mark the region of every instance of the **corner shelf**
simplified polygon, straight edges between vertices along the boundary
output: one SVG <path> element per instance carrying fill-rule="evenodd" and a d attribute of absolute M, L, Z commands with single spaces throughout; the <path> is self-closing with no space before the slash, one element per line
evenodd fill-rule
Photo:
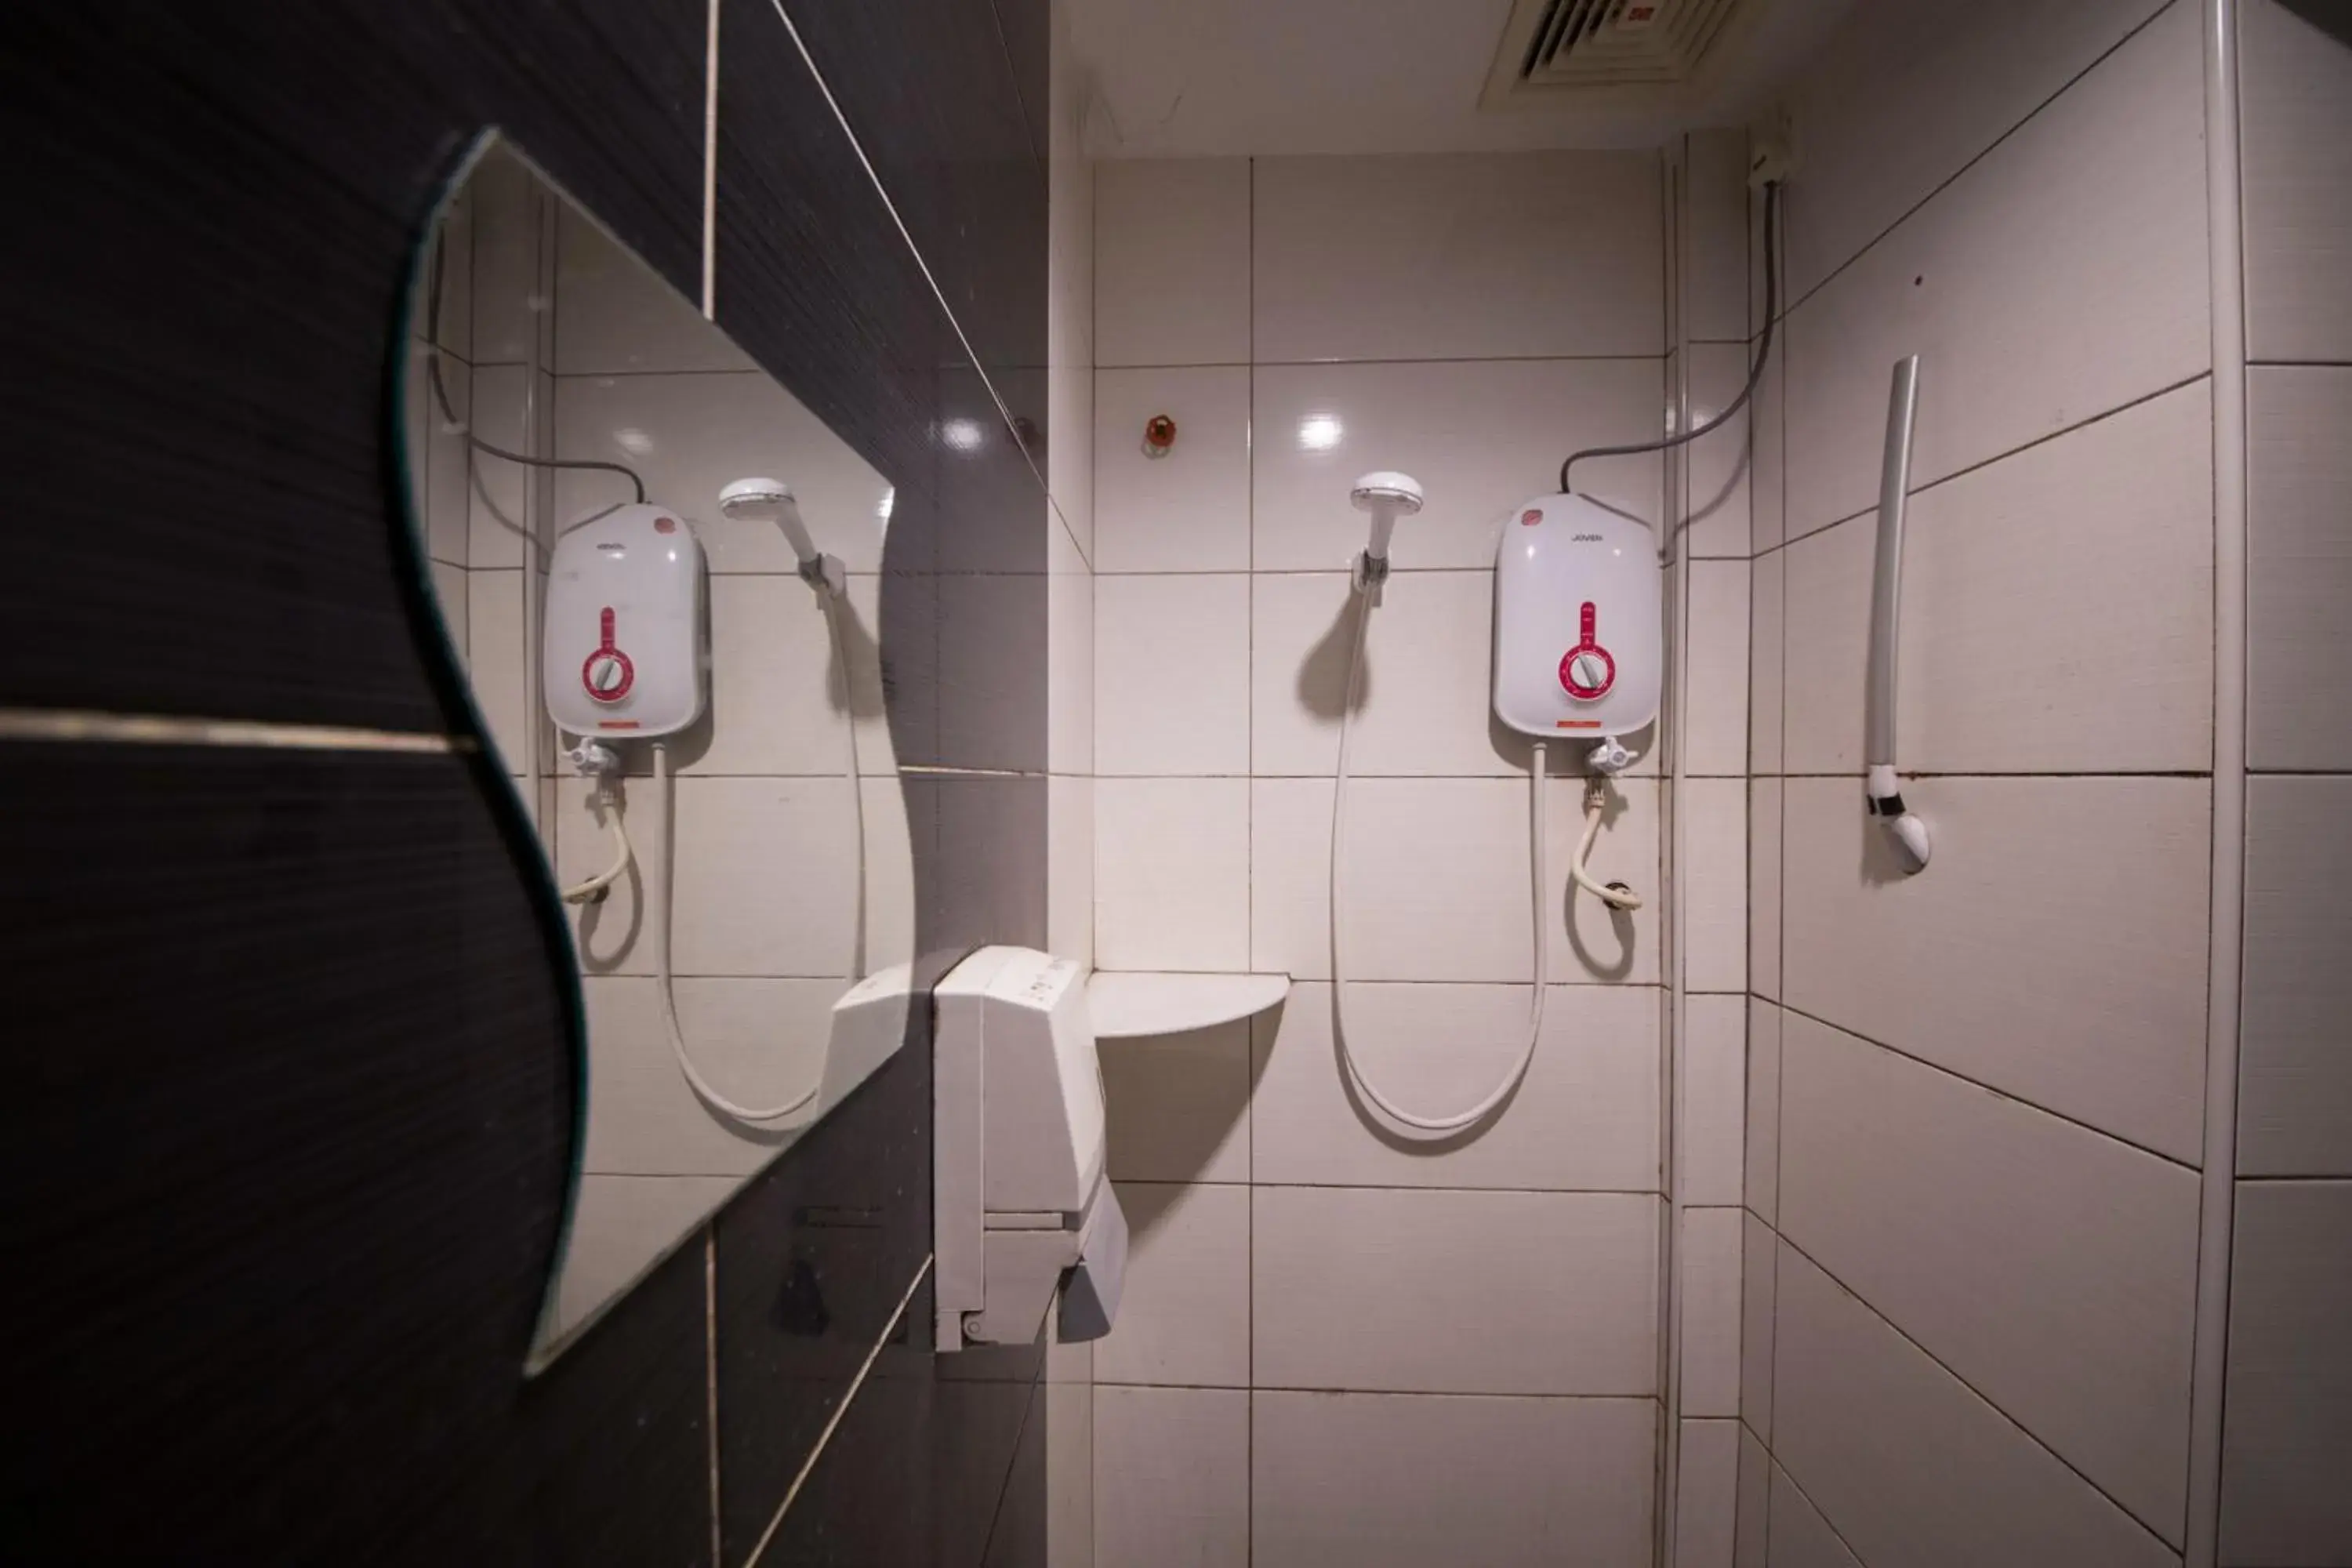
<path fill-rule="evenodd" d="M 1096 972 L 1087 982 L 1087 999 L 1095 1035 L 1098 1040 L 1175 1034 L 1250 1017 L 1280 1005 L 1291 987 L 1287 973 L 1224 973 L 1141 972 Z"/>

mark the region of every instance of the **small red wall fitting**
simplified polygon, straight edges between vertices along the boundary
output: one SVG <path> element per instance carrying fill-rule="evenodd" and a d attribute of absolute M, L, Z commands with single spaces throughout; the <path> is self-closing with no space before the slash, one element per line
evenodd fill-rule
<path fill-rule="evenodd" d="M 1144 430 L 1143 449 L 1145 456 L 1155 458 L 1166 456 L 1171 447 L 1176 437 L 1177 426 L 1172 418 L 1164 415 L 1155 415 L 1147 421 Z"/>

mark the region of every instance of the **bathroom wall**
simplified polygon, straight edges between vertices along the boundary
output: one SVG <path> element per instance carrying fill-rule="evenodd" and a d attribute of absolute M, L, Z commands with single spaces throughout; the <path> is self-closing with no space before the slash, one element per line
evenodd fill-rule
<path fill-rule="evenodd" d="M 8 426 L 28 530 L 0 596 L 0 746 L 18 936 L 10 970 L 9 1176 L 42 1201 L 10 1208 L 16 1321 L 43 1352 L 18 1392 L 45 1411 L 45 1441 L 5 1486 L 6 1554 L 47 1559 L 704 1562 L 1041 1559 L 1050 1420 L 1037 1355 L 951 1381 L 893 1324 L 927 1319 L 929 1059 L 907 1051 L 743 1192 L 539 1379 L 520 1374 L 561 1224 L 578 1094 L 558 931 L 452 671 L 439 665 L 406 537 L 388 370 L 414 244 L 459 149 L 496 123 L 899 489 L 891 533 L 910 553 L 882 587 L 901 760 L 919 766 L 916 928 L 926 952 L 1045 937 L 1045 647 L 1003 628 L 1044 625 L 1047 539 L 1030 447 L 1054 445 L 1045 386 L 1048 35 L 1043 5 L 940 0 L 880 29 L 843 8 L 727 0 L 576 7 L 559 23 L 504 0 L 178 17 L 103 4 L 13 17 L 5 124 L 24 167 L 23 245 L 8 259 L 12 352 L 43 388 Z M 454 395 L 481 397 L 499 357 L 472 342 Z M 439 567 L 500 568 L 444 531 Z M 129 504 L 92 465 L 171 504 Z"/>
<path fill-rule="evenodd" d="M 2214 448 L 2200 9 L 2186 0 L 2095 4 L 1860 6 L 1790 95 L 1800 167 L 1788 188 L 1782 344 L 1757 420 L 1752 576 L 1750 1020 L 1737 1562 L 1746 1564 L 2174 1563 L 2185 1541 L 2204 1101 L 2213 748 Z M 1916 352 L 1923 363 L 1902 616 L 1900 755 L 1907 800 L 1936 835 L 1931 866 L 1904 879 L 1861 807 L 1863 680 L 1876 489 L 1892 362 Z"/>
<path fill-rule="evenodd" d="M 1366 468 L 1402 468 L 1426 485 L 1427 510 L 1400 525 L 1385 605 L 1372 621 L 1350 795 L 1350 1023 L 1367 1069 L 1400 1096 L 1443 1110 L 1468 1101 L 1509 1065 L 1530 1000 L 1527 748 L 1488 721 L 1492 524 L 1518 500 L 1549 491 L 1569 447 L 1658 435 L 1667 366 L 1666 184 L 1654 153 L 1104 163 L 1095 184 L 1093 595 L 1094 958 L 1103 970 L 1287 971 L 1297 980 L 1283 1010 L 1250 1024 L 1105 1047 L 1111 1167 L 1136 1236 L 1121 1321 L 1095 1352 L 1095 1542 L 1102 1563 L 1381 1563 L 1554 1561 L 1563 1541 L 1596 1563 L 1648 1560 L 1658 1426 L 1661 961 L 1658 747 L 1624 780 L 1593 867 L 1651 895 L 1629 919 L 1563 892 L 1582 784 L 1556 747 L 1547 797 L 1553 986 L 1536 1063 L 1504 1116 L 1480 1135 L 1418 1147 L 1359 1117 L 1332 1054 L 1326 885 L 1349 562 L 1364 538 L 1349 484 Z M 1662 515 L 1662 460 L 1646 457 L 1594 463 L 1579 482 L 1653 523 Z M 1167 457 L 1143 455 L 1145 422 L 1164 413 L 1179 426 Z"/>
<path fill-rule="evenodd" d="M 2349 605 L 2352 602 L 2352 450 L 2344 437 L 2352 426 L 2352 11 L 2344 6 L 2244 0 L 2240 12 L 2244 263 L 2246 271 L 2249 579 L 2248 824 L 2237 1200 L 2222 1490 L 2221 1561 L 2235 1567 L 2345 1568 L 2352 1557 L 2352 1053 L 2346 1050 L 2352 1002 L 2341 956 L 2352 948 L 2352 756 Z"/>

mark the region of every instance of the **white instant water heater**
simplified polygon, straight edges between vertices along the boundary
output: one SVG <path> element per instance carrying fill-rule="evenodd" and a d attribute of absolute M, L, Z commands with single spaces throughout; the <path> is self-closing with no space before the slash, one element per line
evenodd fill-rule
<path fill-rule="evenodd" d="M 689 524 L 672 509 L 643 503 L 622 506 L 561 536 L 552 555 L 545 608 L 544 690 L 549 713 L 560 730 L 582 736 L 654 738 L 682 731 L 700 715 L 706 698 L 708 664 L 703 552 Z"/>
<path fill-rule="evenodd" d="M 1653 534 L 1646 525 L 1579 495 L 1562 493 L 1526 500 L 1501 521 L 1495 580 L 1494 708 L 1505 724 L 1534 737 L 1572 740 L 1625 736 L 1653 723 L 1659 711 L 1662 681 L 1663 621 L 1661 573 Z"/>

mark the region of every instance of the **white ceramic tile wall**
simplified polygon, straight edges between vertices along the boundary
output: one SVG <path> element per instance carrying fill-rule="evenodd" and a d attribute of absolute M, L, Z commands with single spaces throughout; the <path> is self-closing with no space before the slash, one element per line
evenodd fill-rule
<path fill-rule="evenodd" d="M 2347 1053 L 2347 1017 L 2352 1017 L 2352 974 L 2341 960 L 2352 948 L 2352 837 L 2344 826 L 2352 809 L 2352 775 L 2258 776 L 2249 782 L 2244 959 L 2238 1172 L 2243 1175 L 2352 1175 L 2352 1053 Z"/>
<path fill-rule="evenodd" d="M 1119 1181 L 1247 1183 L 1252 1175 L 1253 1118 L 1267 1110 L 1253 1090 L 1251 1022 L 1240 1020 L 1182 1033 L 1119 1040 L 1100 1051 L 1100 1067 L 1108 1113 L 1107 1154 L 1109 1173 Z"/>
<path fill-rule="evenodd" d="M 1121 1181 L 1117 1190 L 1130 1227 L 1130 1249 L 1118 1321 L 1111 1333 L 1096 1343 L 1095 1374 L 1098 1383 L 1244 1388 L 1250 1384 L 1252 1352 L 1250 1189 L 1244 1186 L 1194 1183 L 1149 1184 Z"/>
<path fill-rule="evenodd" d="M 2239 1183 L 2230 1339 L 2229 1403 L 2222 1475 L 2221 1561 L 2227 1564 L 2336 1565 L 2352 1561 L 2352 1492 L 2344 1482 L 2352 1470 L 2352 1346 L 2345 1329 L 2352 1320 L 2352 1182 L 2263 1182 Z"/>
<path fill-rule="evenodd" d="M 1771 1002 L 1750 997 L 1748 1019 L 1748 1069 L 1743 1198 L 1746 1205 L 1768 1223 L 1777 1223 L 1780 1161 L 1780 1083 L 1784 1011 Z"/>
<path fill-rule="evenodd" d="M 1097 166 L 1095 196 L 1095 342 L 1097 366 L 1244 364 L 1250 361 L 1250 163 L 1244 159 L 1105 162 Z"/>
<path fill-rule="evenodd" d="M 1684 768 L 1691 775 L 1737 777 L 1747 773 L 1748 747 L 1751 584 L 1748 561 L 1691 561 L 1687 607 L 1687 667 L 1685 677 Z"/>
<path fill-rule="evenodd" d="M 761 1168 L 810 1117 L 784 1119 L 752 1131 L 709 1108 L 677 1073 L 661 1016 L 656 984 L 650 976 L 590 975 L 584 979 L 591 1081 L 583 1170 L 599 1173 L 657 1175 L 746 1175 Z M 843 988 L 839 980 L 680 978 L 674 986 L 680 1029 L 692 1042 L 696 1066 L 720 1092 L 744 1104 L 785 1104 L 817 1082 L 824 1070 L 831 1007 Z"/>
<path fill-rule="evenodd" d="M 1486 1398 L 1260 1392 L 1252 1396 L 1250 1449 L 1253 1563 L 1258 1568 L 1315 1568 L 1337 1563 L 1354 1568 L 1420 1568 L 1430 1563 L 1475 1561 L 1485 1568 L 1617 1568 L 1648 1561 L 1656 1406 L 1643 1400 Z"/>
<path fill-rule="evenodd" d="M 2352 41 L 2339 8 L 2282 0 L 2248 0 L 2241 6 L 2242 145 L 2249 356 L 2256 361 L 2352 362 L 2352 318 L 2346 280 L 2352 273 Z"/>
<path fill-rule="evenodd" d="M 1677 786 L 1682 831 L 1676 886 L 1684 906 L 1685 986 L 1695 992 L 1743 993 L 1748 987 L 1748 787 L 1738 778 L 1685 778 Z"/>
<path fill-rule="evenodd" d="M 1740 1280 L 1739 1414 L 1741 1421 L 1763 1440 L 1769 1440 L 1772 1431 L 1772 1365 L 1778 1237 L 1769 1225 L 1751 1212 L 1743 1212 Z"/>
<path fill-rule="evenodd" d="M 2179 1545 L 2184 1519 L 2199 1198 L 2198 1173 L 2006 1099 L 1797 1014 L 1783 1022 L 1780 1093 L 1783 1153 L 1778 1223 L 1782 1235 L 2158 1532 Z"/>
<path fill-rule="evenodd" d="M 1734 1568 L 1766 1568 L 1769 1500 L 1775 1468 L 1757 1436 L 1743 1422 L 1739 1434 L 1738 1461 L 1735 1531 L 1732 1559 Z"/>
<path fill-rule="evenodd" d="M 1745 559 L 1753 549 L 1750 524 L 1750 409 L 1743 407 L 1684 448 L 1687 476 L 1687 515 L 1680 529 L 1685 555 L 1695 558 Z M 1745 343 L 1692 342 L 1685 345 L 1691 369 L 1687 397 L 1687 424 L 1693 427 L 1715 421 L 1739 394 L 1752 368 L 1752 349 Z"/>
<path fill-rule="evenodd" d="M 1476 1138 L 1416 1144 L 1355 1103 L 1334 1050 L 1328 983 L 1297 984 L 1283 1009 L 1256 1022 L 1255 1078 L 1250 1084 L 1251 1173 L 1261 1183 L 1327 1186 L 1485 1188 L 1650 1192 L 1658 1185 L 1657 1132 L 1659 993 L 1650 987 L 1552 986 L 1537 1053 L 1506 1114 Z M 1349 1044 L 1364 1073 L 1390 1097 L 1411 1106 L 1447 1111 L 1467 1103 L 1507 1071 L 1525 1038 L 1529 991 L 1526 985 L 1435 984 L 1349 985 Z"/>
<path fill-rule="evenodd" d="M 1675 1561 L 1677 1568 L 1732 1568 L 1734 1557 L 1738 1474 L 1740 1436 L 1737 1420 L 1690 1418 L 1681 1422 L 1681 1447 Z"/>
<path fill-rule="evenodd" d="M 2352 455 L 2343 436 L 2352 416 L 2352 365 L 2252 367 L 2248 382 L 2248 753 L 2256 769 L 2352 771 L 2352 620 L 2343 611 L 2352 601 L 2352 530 L 2347 530 L 2345 496 L 2352 489 Z M 2340 310 L 2352 314 L 2352 284 L 2346 284 Z"/>
<path fill-rule="evenodd" d="M 1482 1560 L 1633 1561 L 1649 1535 L 1660 1266 L 1657 744 L 1623 781 L 1593 866 L 1653 895 L 1630 919 L 1568 896 L 1566 864 L 1581 816 L 1579 770 L 1555 749 L 1544 805 L 1553 984 L 1533 1067 L 1500 1117 L 1473 1134 L 1432 1142 L 1384 1125 L 1351 1094 L 1334 1048 L 1328 976 L 1330 801 L 1350 630 L 1345 568 L 1364 537 L 1347 489 L 1367 468 L 1405 468 L 1428 488 L 1428 509 L 1402 526 L 1358 695 L 1349 826 L 1351 1041 L 1379 1084 L 1419 1107 L 1466 1104 L 1507 1068 L 1525 1035 L 1531 973 L 1528 746 L 1490 720 L 1492 563 L 1497 518 L 1549 489 L 1567 446 L 1654 437 L 1664 428 L 1659 160 L 1649 154 L 1105 165 L 1097 182 L 1094 579 L 1097 960 L 1106 968 L 1280 969 L 1306 982 L 1252 1027 L 1106 1047 L 1114 1174 L 1146 1211 L 1126 1321 L 1097 1353 L 1099 1378 L 1255 1387 L 1255 1561 L 1425 1561 L 1433 1542 L 1474 1544 Z M 1731 790 L 1745 763 L 1746 567 L 1722 562 L 1707 722 Z M 1726 996 L 1732 1022 L 1714 1101 L 1715 1182 L 1738 1201 L 1739 1004 Z M 1655 520 L 1664 465 L 1647 457 L 1580 468 L 1580 488 Z M 1374 190 L 1401 218 L 1402 247 L 1337 245 L 1314 215 Z M 1136 1562 L 1215 1560 L 1223 1519 L 1200 1536 L 1134 1544 Z M 1598 263 L 1563 312 L 1560 246 Z M 1180 426 L 1174 451 L 1147 458 L 1141 427 L 1162 412 Z M 1731 1257 L 1730 1413 L 1737 1401 L 1737 1240 Z M 1475 216 L 1492 241 L 1471 252 L 1446 239 Z M 1474 1475 L 1427 1456 L 1493 1453 Z M 1098 1550 L 1111 1563 L 1115 1510 L 1103 1502 Z M 1715 280 L 1742 317 L 1735 260 Z"/>
<path fill-rule="evenodd" d="M 1805 158 L 1801 184 L 1787 204 L 1790 298 L 1806 294 L 2004 137 L 2160 7 L 2164 0 L 2082 0 L 2055 9 L 2036 0 L 1990 0 L 1961 8 L 1901 5 L 1863 7 L 1808 67 L 1790 102 Z"/>
<path fill-rule="evenodd" d="M 1746 1039 L 1748 1002 L 1737 994 L 1688 994 L 1685 999 L 1678 1089 L 1682 1108 L 1676 1147 L 1679 1167 L 1677 1194 L 1685 1205 L 1737 1206 L 1742 1200 L 1747 1084 Z"/>
<path fill-rule="evenodd" d="M 1758 995 L 1778 998 L 1781 992 L 1782 820 L 1784 784 L 1779 777 L 1757 776 L 1748 785 L 1748 986 Z"/>
<path fill-rule="evenodd" d="M 1681 289 L 1676 325 L 1684 341 L 1745 344 L 1751 330 L 1748 309 L 1748 243 L 1747 212 L 1748 138 L 1737 129 L 1696 132 L 1688 138 L 1684 163 L 1684 208 L 1678 228 L 1682 250 L 1677 269 Z"/>
<path fill-rule="evenodd" d="M 1741 1383 L 1743 1210 L 1727 1207 L 1693 1207 L 1683 1211 L 1681 1303 L 1682 1409 L 1686 1416 L 1730 1417 L 1738 1415 Z"/>
<path fill-rule="evenodd" d="M 2031 1436 L 1785 1242 L 1780 1248 L 1777 1291 L 1772 1452 L 1864 1563 L 1963 1568 L 1995 1563 L 2024 1568 L 2083 1568 L 2093 1563 L 2135 1568 L 2175 1568 L 2177 1554 Z"/>
<path fill-rule="evenodd" d="M 1769 1474 L 1767 1562 L 1774 1568 L 1862 1568 L 1862 1563 L 1785 1471 L 1774 1464 Z"/>
<path fill-rule="evenodd" d="M 1906 518 L 1899 662 L 1898 756 L 1906 769 L 1943 773 L 2189 771 L 2210 766 L 2212 626 L 2210 395 L 2202 382 L 2165 395 L 1916 494 Z M 1792 773 L 1860 772 L 1874 517 L 1865 515 L 1790 544 L 1786 551 L 1786 768 Z"/>
<path fill-rule="evenodd" d="M 2352 789 L 2352 750 L 2339 733 L 2351 715 L 2343 607 L 2352 592 L 2352 549 L 2347 549 L 2343 421 L 2352 407 L 2352 205 L 2347 202 L 2348 87 L 2352 87 L 2352 22 L 2339 7 L 2247 0 L 2239 13 L 2248 343 L 2248 468 L 2249 763 L 2261 772 L 2248 783 L 2239 1158 L 2238 1182 L 2221 1488 L 2221 1561 L 2233 1568 L 2272 1563 L 2322 1568 L 2352 1564 L 2352 1510 L 2344 1483 L 2352 1458 L 2352 1183 L 2275 1178 L 2352 1173 L 2352 1072 L 2346 1069 L 2342 952 L 2347 925 L 2346 837 L 2337 816 Z"/>
<path fill-rule="evenodd" d="M 1751 568 L 1748 736 L 1750 771 L 1759 774 L 1779 773 L 1783 768 L 1784 711 L 1784 615 L 1786 551 L 1776 550 L 1758 556 Z"/>
<path fill-rule="evenodd" d="M 1243 971 L 1250 957 L 1251 784 L 1239 778 L 1098 778 L 1096 783 L 1096 950 L 1098 967 L 1118 970 Z"/>
<path fill-rule="evenodd" d="M 2000 0 L 1978 7 L 1857 7 L 1788 95 L 1802 163 L 1782 203 L 1790 319 L 1753 414 L 1748 677 L 1748 1021 L 1739 1414 L 1757 1447 L 1742 1457 L 1734 1560 L 1789 1566 L 2176 1563 L 2185 1517 L 2188 1387 L 2203 1097 L 2212 663 L 2211 411 L 2199 10 L 2153 0 L 2103 0 L 2062 9 Z M 1924 368 L 1903 618 L 1900 759 L 1907 799 L 1936 830 L 1935 863 L 1915 879 L 1895 873 L 1856 801 L 1872 524 L 1890 363 L 1913 352 Z"/>
<path fill-rule="evenodd" d="M 1392 563 L 1400 571 L 1492 567 L 1498 524 L 1520 501 L 1553 491 L 1568 443 L 1592 446 L 1641 442 L 1663 436 L 1661 370 L 1656 358 L 1505 359 L 1259 365 L 1253 379 L 1253 563 L 1259 571 L 1343 571 L 1364 544 L 1365 519 L 1349 501 L 1353 477 L 1376 468 L 1412 473 L 1425 488 L 1423 511 L 1400 525 Z M 1656 526 L 1661 458 L 1650 455 L 1606 458 L 1578 466 L 1578 490 Z M 1128 460 L 1121 451 L 1097 451 L 1098 465 Z"/>
<path fill-rule="evenodd" d="M 1246 571 L 1250 565 L 1251 372 L 1245 364 L 1198 368 L 1101 369 L 1097 372 L 1092 432 L 1096 456 L 1096 565 L 1103 573 Z M 1160 457 L 1149 456 L 1144 434 L 1150 420 L 1164 415 L 1178 426 L 1173 443 Z"/>
<path fill-rule="evenodd" d="M 1245 1568 L 1250 1560 L 1251 1395 L 1245 1391 L 1100 1386 L 1094 1393 L 1094 1544 L 1097 1562 L 1123 1568 Z"/>
<path fill-rule="evenodd" d="M 1491 707 L 1493 582 L 1487 569 L 1394 572 L 1371 622 L 1358 678 L 1349 766 L 1354 776 L 1526 776 L 1529 743 L 1494 719 Z M 1328 779 L 1334 769 L 1357 603 L 1344 573 L 1260 573 L 1251 580 L 1251 771 L 1258 776 L 1292 775 Z M 1573 759 L 1568 748 L 1553 748 L 1555 772 Z M 1654 752 L 1637 771 L 1654 772 Z"/>
<path fill-rule="evenodd" d="M 1937 836 L 1933 873 L 1906 879 L 1887 866 L 1884 838 L 1867 831 L 1853 779 L 1792 778 L 1787 780 L 1783 928 L 1785 1001 L 1793 1008 L 2187 1163 L 2198 1159 L 2202 1139 L 2209 784 L 2200 778 L 1941 778 L 1917 782 L 1906 795 Z"/>
<path fill-rule="evenodd" d="M 1255 1187 L 1251 1235 L 1255 1373 L 1259 1387 L 1529 1394 L 1636 1395 L 1653 1393 L 1655 1382 L 1657 1199 L 1647 1194 L 1263 1187 Z"/>
<path fill-rule="evenodd" d="M 796 564 L 788 542 L 774 523 L 728 519 L 719 510 L 718 492 L 730 480 L 751 474 L 772 474 L 790 484 L 814 540 L 857 574 L 879 571 L 891 486 L 784 389 L 761 371 L 559 376 L 555 410 L 557 450 L 566 457 L 625 463 L 641 472 L 650 500 L 677 509 L 693 524 L 714 575 L 744 572 L 792 574 Z M 625 484 L 609 474 L 563 472 L 556 482 L 558 519 L 568 524 L 628 496 Z"/>
<path fill-rule="evenodd" d="M 1347 837 L 1351 852 L 1346 941 L 1350 980 L 1528 982 L 1532 976 L 1528 785 L 1524 780 L 1356 778 L 1349 784 Z M 1329 976 L 1329 862 L 1332 785 L 1327 779 L 1258 779 L 1250 786 L 1252 966 L 1314 979 Z M 1557 778 L 1547 786 L 1546 808 L 1549 882 L 1542 900 L 1550 933 L 1551 974 L 1557 982 L 1656 982 L 1656 900 L 1631 912 L 1607 910 L 1589 894 L 1568 897 L 1568 858 L 1582 828 L 1581 782 Z M 1595 878 L 1654 889 L 1658 865 L 1655 781 L 1621 777 L 1589 866 Z"/>
<path fill-rule="evenodd" d="M 1243 573 L 1100 576 L 1096 583 L 1096 770 L 1101 776 L 1244 775 L 1250 763 L 1250 578 Z"/>
<path fill-rule="evenodd" d="M 1923 388 L 1913 473 L 1927 484 L 2196 375 L 2209 368 L 2206 215 L 2200 183 L 2181 174 L 2202 166 L 2202 68 L 2195 7 L 2173 5 L 1885 236 L 1790 315 L 1786 514 L 1791 536 L 1862 511 L 1875 499 L 1891 363 L 1905 353 L 1923 356 Z"/>
<path fill-rule="evenodd" d="M 1496 359 L 1546 355 L 1657 355 L 1664 350 L 1660 184 L 1654 153 L 1532 153 L 1509 154 L 1259 159 L 1255 162 L 1252 272 L 1255 356 L 1261 363 L 1381 359 Z"/>

